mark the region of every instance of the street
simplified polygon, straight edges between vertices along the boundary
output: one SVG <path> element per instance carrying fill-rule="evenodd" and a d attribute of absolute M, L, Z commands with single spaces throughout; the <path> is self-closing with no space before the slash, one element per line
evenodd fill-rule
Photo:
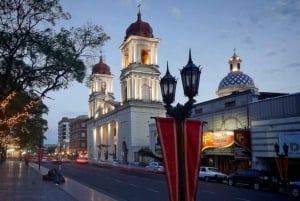
<path fill-rule="evenodd" d="M 120 201 L 161 201 L 168 200 L 167 183 L 166 185 L 165 175 L 148 173 L 146 172 L 128 170 L 114 167 L 101 167 L 87 164 L 85 165 L 81 165 L 74 163 L 64 163 L 62 166 L 62 174 L 67 177 L 77 181 L 89 187 L 106 194 Z M 266 201 L 270 200 L 275 201 L 279 201 L 296 200 L 287 195 L 281 194 L 276 192 L 262 191 L 257 191 L 244 187 L 232 187 L 225 184 L 211 182 L 207 182 L 200 180 L 198 184 L 198 188 L 197 201 L 255 201 Z M 50 168 L 55 167 L 55 165 L 48 163 L 42 163 L 45 167 Z"/>

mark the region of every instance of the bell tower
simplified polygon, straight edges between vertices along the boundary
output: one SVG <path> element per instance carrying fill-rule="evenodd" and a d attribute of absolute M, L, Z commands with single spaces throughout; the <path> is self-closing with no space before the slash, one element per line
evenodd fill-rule
<path fill-rule="evenodd" d="M 96 118 L 100 115 L 106 114 L 108 112 L 114 109 L 114 107 L 110 102 L 114 100 L 113 93 L 113 75 L 111 74 L 109 66 L 104 63 L 102 57 L 103 56 L 100 56 L 100 60 L 98 64 L 94 65 L 92 70 L 92 74 L 90 77 L 89 84 L 90 88 L 89 105 L 89 117 L 92 118 Z"/>
<path fill-rule="evenodd" d="M 140 10 L 137 15 L 137 21 L 133 23 L 128 27 L 126 31 L 126 35 L 124 40 L 120 47 L 122 58 L 122 66 L 120 78 L 121 84 L 121 100 L 123 103 L 129 101 L 143 101 L 148 102 L 159 101 L 159 77 L 160 73 L 157 58 L 158 52 L 157 52 L 159 40 L 158 38 L 154 38 L 152 28 L 147 22 L 142 22 Z"/>

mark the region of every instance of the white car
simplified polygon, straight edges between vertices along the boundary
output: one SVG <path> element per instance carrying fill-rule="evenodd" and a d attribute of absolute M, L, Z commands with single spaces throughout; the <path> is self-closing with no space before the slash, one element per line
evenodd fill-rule
<path fill-rule="evenodd" d="M 291 181 L 293 182 L 289 182 L 289 190 L 291 195 L 296 198 L 296 197 L 300 197 L 300 181 Z"/>
<path fill-rule="evenodd" d="M 227 179 L 227 175 L 218 171 L 217 168 L 204 166 L 201 166 L 200 169 L 199 174 L 199 178 L 204 180 L 207 181 L 214 180 L 218 182 L 222 182 Z"/>
<path fill-rule="evenodd" d="M 158 171 L 163 172 L 165 171 L 164 166 L 165 165 L 161 162 L 151 162 L 145 167 L 149 169 Z"/>

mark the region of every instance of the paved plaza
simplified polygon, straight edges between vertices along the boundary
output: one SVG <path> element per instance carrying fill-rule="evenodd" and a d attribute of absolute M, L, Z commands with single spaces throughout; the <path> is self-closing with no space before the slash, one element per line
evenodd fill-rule
<path fill-rule="evenodd" d="M 33 163 L 29 163 L 29 167 L 25 165 L 24 161 L 7 161 L 0 164 L 0 200 L 3 201 L 115 201 L 115 200 L 105 195 L 87 187 L 73 180 L 66 178 L 66 182 L 62 184 L 57 185 L 50 181 L 43 181 L 42 176 L 43 175 L 48 173 L 48 169 L 41 166 L 40 170 L 37 164 Z"/>

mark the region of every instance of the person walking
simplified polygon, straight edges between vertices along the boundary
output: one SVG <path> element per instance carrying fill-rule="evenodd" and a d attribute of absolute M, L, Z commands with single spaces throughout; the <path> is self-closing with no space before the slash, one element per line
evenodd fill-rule
<path fill-rule="evenodd" d="M 30 157 L 30 155 L 27 151 L 24 155 L 24 157 L 25 165 L 28 166 Z"/>

